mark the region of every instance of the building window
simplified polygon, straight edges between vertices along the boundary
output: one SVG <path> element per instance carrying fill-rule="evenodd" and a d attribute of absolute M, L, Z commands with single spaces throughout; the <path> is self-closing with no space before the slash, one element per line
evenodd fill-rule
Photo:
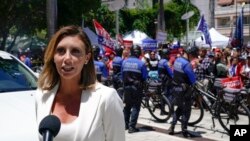
<path fill-rule="evenodd" d="M 234 1 L 235 0 L 217 0 L 217 4 L 221 6 L 223 6 L 232 5 Z"/>
<path fill-rule="evenodd" d="M 230 27 L 230 17 L 224 17 L 222 18 L 218 18 L 217 21 L 217 27 L 219 28 Z"/>
<path fill-rule="evenodd" d="M 246 16 L 244 16 L 243 21 L 244 25 L 250 25 L 250 15 Z"/>

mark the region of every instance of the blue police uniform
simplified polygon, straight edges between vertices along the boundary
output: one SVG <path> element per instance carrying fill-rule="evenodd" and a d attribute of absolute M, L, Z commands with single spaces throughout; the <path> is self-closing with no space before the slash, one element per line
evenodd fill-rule
<path fill-rule="evenodd" d="M 121 88 L 122 83 L 121 82 L 122 77 L 121 79 L 121 75 L 120 72 L 121 74 L 121 69 L 123 60 L 122 57 L 118 56 L 115 56 L 115 57 L 112 62 L 113 68 L 113 75 L 112 80 L 113 78 L 112 82 L 113 80 L 113 87 L 117 90 L 120 86 Z"/>
<path fill-rule="evenodd" d="M 94 63 L 97 77 L 97 80 L 100 82 L 102 82 L 102 77 L 105 78 L 109 77 L 108 76 L 108 71 L 106 66 L 103 62 L 99 61 L 96 61 L 95 59 Z"/>
<path fill-rule="evenodd" d="M 183 135 L 186 134 L 186 131 L 189 118 L 190 118 L 192 101 L 191 99 L 192 87 L 189 87 L 194 84 L 195 84 L 196 80 L 196 77 L 194 72 L 190 63 L 186 58 L 180 57 L 175 60 L 174 67 L 173 85 L 172 89 L 173 87 L 174 104 L 177 105 L 177 108 L 175 112 L 174 112 L 172 124 L 173 128 L 176 123 L 177 123 L 177 119 L 179 119 L 181 115 L 182 117 L 182 127 Z"/>
<path fill-rule="evenodd" d="M 162 77 L 162 80 L 164 76 L 165 78 L 166 74 L 168 78 L 173 78 L 173 73 L 172 69 L 168 66 L 168 60 L 166 59 L 161 59 L 158 64 L 158 73 L 161 79 Z"/>
<path fill-rule="evenodd" d="M 130 129 L 135 130 L 140 110 L 142 97 L 143 82 L 146 80 L 148 74 L 147 73 L 147 69 L 145 63 L 138 59 L 139 58 L 133 57 L 132 56 L 127 59 L 123 61 L 122 67 L 121 69 L 122 77 L 124 85 L 124 96 L 123 100 L 125 104 L 124 110 L 125 122 L 126 127 L 129 131 L 130 132 Z"/>
<path fill-rule="evenodd" d="M 168 66 L 168 60 L 164 58 L 160 60 L 158 64 L 158 73 L 160 78 L 162 82 L 161 81 L 162 86 L 162 90 L 168 99 L 171 101 L 172 99 L 170 92 L 170 88 L 169 86 L 171 81 L 173 77 L 173 73 L 172 69 Z M 161 100 L 161 115 L 163 114 L 167 114 L 164 108 L 165 108 L 165 102 L 162 98 Z"/>
<path fill-rule="evenodd" d="M 121 72 L 121 68 L 123 60 L 122 57 L 118 56 L 115 56 L 112 62 L 113 68 L 113 74 L 117 74 Z"/>

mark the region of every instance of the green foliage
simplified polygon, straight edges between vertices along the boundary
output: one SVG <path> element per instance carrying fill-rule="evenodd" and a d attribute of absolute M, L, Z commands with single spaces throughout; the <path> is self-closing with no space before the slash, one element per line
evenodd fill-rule
<path fill-rule="evenodd" d="M 7 38 L 10 34 L 14 37 L 26 34 L 27 35 L 31 35 L 35 34 L 37 30 L 40 30 L 46 28 L 46 16 L 44 6 L 45 8 L 45 1 L 43 0 L 3 0 L 5 1 L 1 1 L 0 8 L 0 38 L 0 50 L 5 50 L 5 46 L 7 39 Z M 11 45 L 8 49 L 9 50 L 11 49 Z"/>
<path fill-rule="evenodd" d="M 95 31 L 93 23 L 93 19 L 96 19 L 106 30 L 108 32 L 112 35 L 110 36 L 115 36 L 115 32 L 116 20 L 115 12 L 110 11 L 107 7 L 108 6 L 100 6 L 98 9 L 89 11 L 90 12 L 85 13 L 85 15 L 83 16 L 85 23 L 84 21 L 85 26 L 87 26 L 91 28 L 91 29 Z"/>
<path fill-rule="evenodd" d="M 46 16 L 46 0 L 2 0 L 0 6 L 0 51 L 5 49 L 6 40 L 9 35 L 13 37 L 25 35 L 31 36 L 37 36 L 44 39 L 46 38 L 47 31 Z M 116 17 L 115 12 L 109 11 L 106 6 L 101 6 L 100 0 L 57 0 L 58 6 L 58 12 L 57 23 L 58 27 L 69 25 L 82 25 L 82 21 L 84 20 L 84 25 L 90 27 L 93 31 L 94 28 L 92 20 L 95 19 L 112 35 L 110 36 L 115 36 Z M 120 34 L 123 34 L 129 31 L 136 29 L 143 31 L 148 35 L 154 39 L 156 31 L 156 26 L 155 22 L 157 18 L 159 5 L 156 4 L 153 8 L 141 9 L 127 9 L 125 8 L 120 10 L 119 19 Z M 186 28 L 186 21 L 181 20 L 181 16 L 186 12 L 191 10 L 195 11 L 195 15 L 190 18 L 190 28 L 196 26 L 198 21 L 199 16 L 197 8 L 196 8 L 190 4 L 187 8 L 187 0 L 172 0 L 172 1 L 164 5 L 165 25 L 168 37 L 180 37 L 185 34 Z"/>
<path fill-rule="evenodd" d="M 121 32 L 121 33 L 125 33 L 129 31 L 136 29 L 140 30 L 146 33 L 150 36 L 153 37 L 155 33 L 155 23 L 154 25 L 155 18 L 157 14 L 155 9 L 134 9 L 130 10 L 128 9 L 124 9 L 126 10 L 121 10 L 120 14 L 123 20 L 125 21 L 120 21 L 123 26 L 124 24 L 124 26 L 120 28 Z"/>
<path fill-rule="evenodd" d="M 99 6 L 100 8 L 100 1 L 98 0 L 62 0 L 58 0 L 58 27 L 64 26 L 67 25 L 81 25 L 82 21 L 82 16 L 84 15 L 90 11 L 95 11 Z"/>
<path fill-rule="evenodd" d="M 189 5 L 181 0 L 173 0 L 173 1 L 165 5 L 165 13 L 166 27 L 167 33 L 174 37 L 180 38 L 186 31 L 186 20 L 183 20 L 181 19 L 182 15 L 189 11 L 193 10 L 195 13 L 195 15 L 190 18 L 189 21 L 189 25 L 191 28 L 195 26 L 197 26 L 196 25 L 198 21 L 198 14 L 199 12 L 197 8 L 190 4 Z"/>

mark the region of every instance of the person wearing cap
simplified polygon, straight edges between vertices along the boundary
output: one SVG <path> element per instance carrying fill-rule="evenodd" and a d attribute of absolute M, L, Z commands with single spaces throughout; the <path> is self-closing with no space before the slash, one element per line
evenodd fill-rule
<path fill-rule="evenodd" d="M 174 65 L 172 87 L 173 104 L 177 106 L 177 109 L 174 111 L 173 118 L 171 125 L 169 129 L 169 134 L 172 135 L 174 134 L 174 129 L 178 119 L 182 116 L 181 121 L 181 125 L 182 133 L 184 137 L 188 137 L 189 134 L 187 130 L 188 121 L 190 117 L 192 103 L 191 96 L 193 88 L 192 87 L 196 82 L 196 76 L 193 70 L 192 66 L 190 62 L 190 56 L 197 51 L 196 47 L 191 46 L 184 50 L 184 53 L 182 57 L 179 57 L 175 60 Z"/>

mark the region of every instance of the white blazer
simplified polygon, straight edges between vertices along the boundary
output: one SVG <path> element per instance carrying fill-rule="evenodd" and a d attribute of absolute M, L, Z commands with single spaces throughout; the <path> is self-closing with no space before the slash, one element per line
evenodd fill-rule
<path fill-rule="evenodd" d="M 80 109 L 78 117 L 80 121 L 75 134 L 75 139 L 71 141 L 125 141 L 125 124 L 123 112 L 123 104 L 115 89 L 107 87 L 97 82 L 95 90 L 83 90 L 81 98 L 81 102 Z M 38 126 L 42 119 L 51 113 L 51 108 L 59 85 L 57 85 L 51 90 L 46 92 L 42 92 L 42 91 L 38 89 L 36 95 L 36 112 Z M 40 136 L 40 141 L 43 138 Z"/>

